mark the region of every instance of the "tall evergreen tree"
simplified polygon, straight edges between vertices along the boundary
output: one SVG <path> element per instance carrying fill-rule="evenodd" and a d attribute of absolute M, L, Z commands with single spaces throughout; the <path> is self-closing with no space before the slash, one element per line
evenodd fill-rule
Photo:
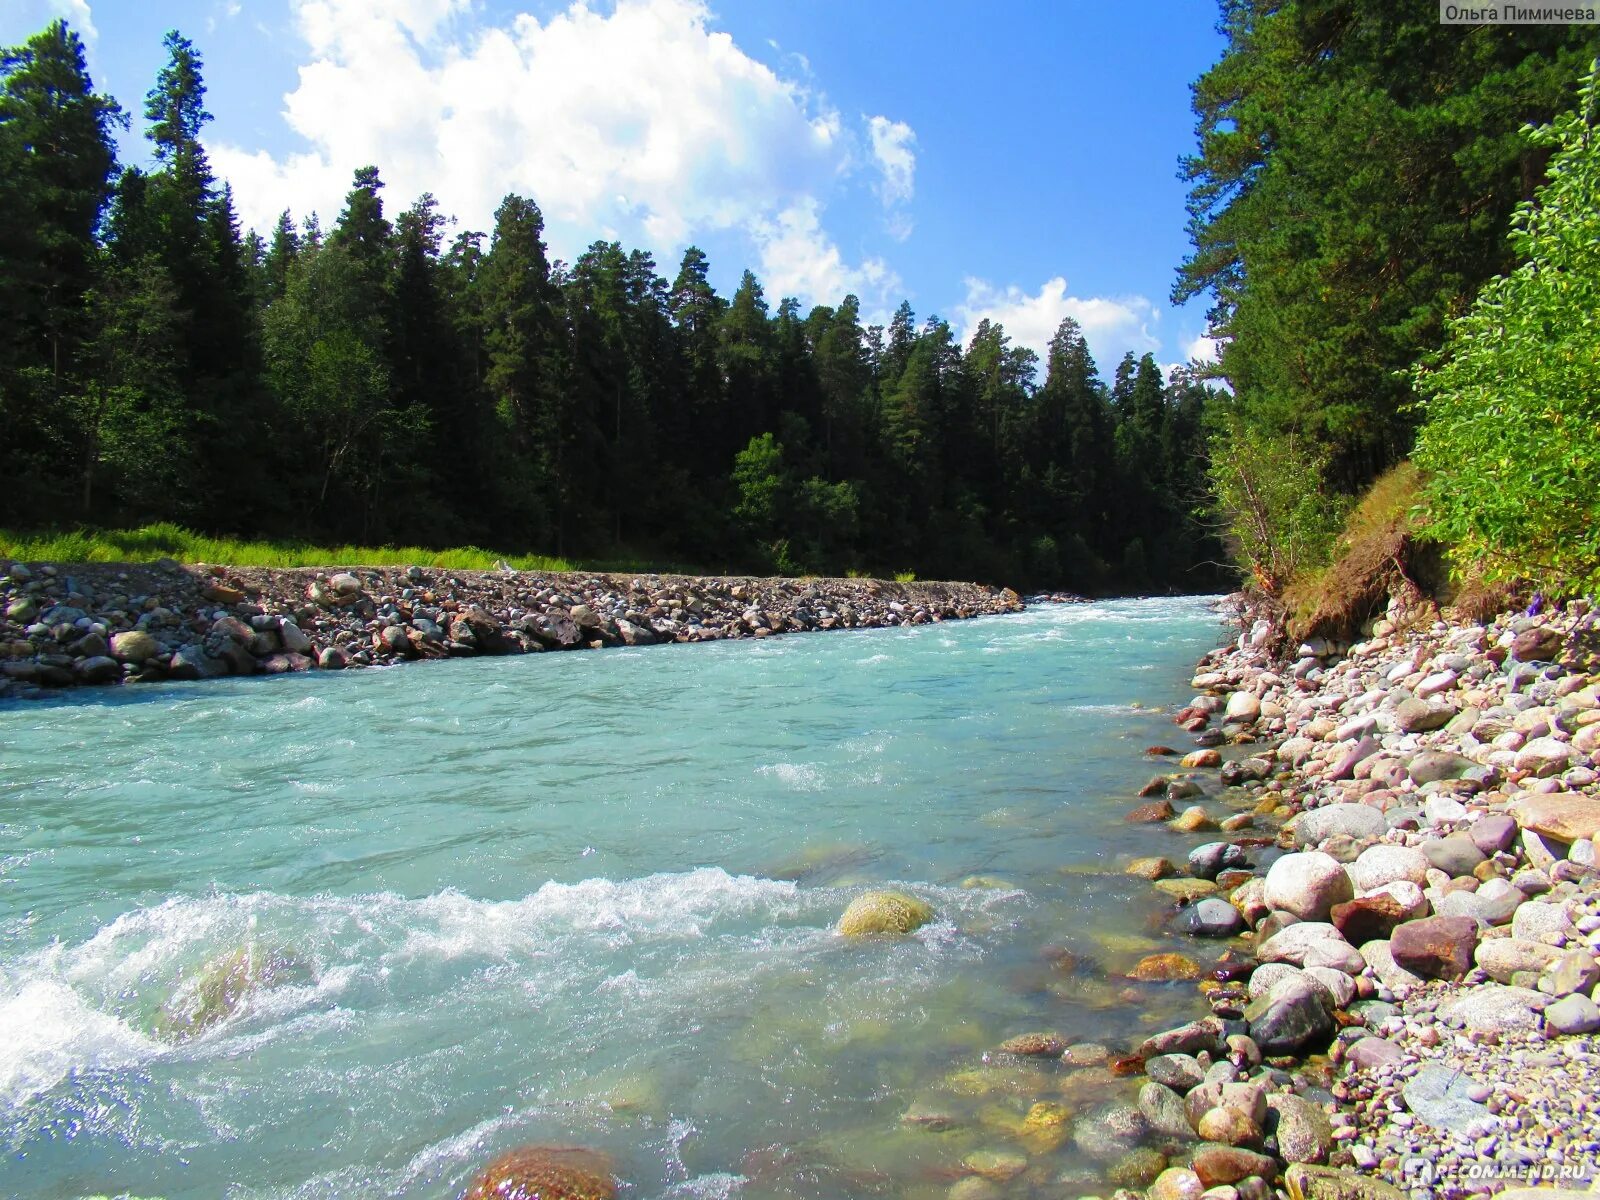
<path fill-rule="evenodd" d="M 21 46 L 0 51 L 0 237 L 0 308 L 7 316 L 0 324 L 0 472 L 9 478 L 0 514 L 12 522 L 50 493 L 63 446 L 54 411 L 82 386 L 79 360 L 86 342 L 97 337 L 88 297 L 96 285 L 99 266 L 96 238 L 109 198 L 115 155 L 112 131 L 123 119 L 115 101 L 96 92 L 85 65 L 83 43 L 60 19 Z"/>
<path fill-rule="evenodd" d="M 503 510 L 521 539 L 553 544 L 559 554 L 564 552 L 576 516 L 573 461 L 578 432 L 567 401 L 564 335 L 558 320 L 557 303 L 544 243 L 542 213 L 533 201 L 509 194 L 497 210 L 493 240 L 477 278 L 485 335 L 485 383 L 509 450 L 500 477 Z"/>

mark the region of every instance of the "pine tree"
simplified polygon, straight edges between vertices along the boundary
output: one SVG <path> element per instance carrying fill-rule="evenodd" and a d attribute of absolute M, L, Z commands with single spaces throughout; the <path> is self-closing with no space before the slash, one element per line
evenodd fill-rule
<path fill-rule="evenodd" d="M 485 382 L 509 451 L 501 474 L 503 517 L 519 544 L 540 544 L 563 554 L 577 516 L 573 472 L 577 433 L 567 399 L 564 342 L 545 245 L 542 213 L 533 201 L 509 194 L 497 210 L 493 241 L 477 278 L 485 335 Z"/>
<path fill-rule="evenodd" d="M 82 387 L 84 344 L 97 336 L 88 299 L 98 282 L 99 262 L 96 239 L 109 199 L 115 156 L 112 131 L 123 120 L 116 102 L 95 92 L 78 35 L 59 19 L 21 46 L 0 51 L 0 267 L 0 397 L 0 474 L 6 475 L 0 514 L 8 523 L 27 517 L 35 506 L 48 506 L 67 465 L 57 409 Z"/>

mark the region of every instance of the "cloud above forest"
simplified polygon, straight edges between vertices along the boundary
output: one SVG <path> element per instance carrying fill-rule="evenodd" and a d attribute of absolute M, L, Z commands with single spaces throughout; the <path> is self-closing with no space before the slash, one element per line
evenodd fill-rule
<path fill-rule="evenodd" d="M 1084 297 L 1070 295 L 1065 277 L 1057 276 L 1045 281 L 1034 294 L 1012 285 L 1002 289 L 980 279 L 968 277 L 966 300 L 954 310 L 964 344 L 984 319 L 1001 324 L 1014 343 L 1033 349 L 1040 357 L 1039 379 L 1042 384 L 1049 342 L 1064 318 L 1071 317 L 1079 323 L 1102 377 L 1108 380 L 1125 353 L 1138 355 L 1159 350 L 1161 341 L 1150 329 L 1159 319 L 1159 309 L 1144 296 Z"/>
<path fill-rule="evenodd" d="M 614 238 L 664 253 L 708 234 L 729 232 L 746 237 L 770 295 L 793 293 L 808 301 L 837 302 L 840 288 L 868 288 L 892 275 L 880 261 L 849 262 L 825 223 L 828 199 L 858 175 L 898 212 L 911 198 L 914 163 L 911 127 L 881 116 L 848 123 L 810 84 L 780 75 L 711 26 L 711 13 L 699 0 L 619 0 L 604 13 L 580 0 L 543 21 L 527 14 L 487 24 L 470 0 L 293 0 L 294 24 L 309 53 L 284 104 L 284 118 L 307 148 L 281 154 L 224 143 L 211 147 L 214 165 L 233 184 L 245 224 L 265 230 L 283 209 L 335 218 L 357 166 L 379 166 L 391 214 L 427 190 L 468 228 L 488 229 L 503 194 L 513 190 L 535 199 L 545 214 L 552 250 L 569 259 L 595 237 Z"/>

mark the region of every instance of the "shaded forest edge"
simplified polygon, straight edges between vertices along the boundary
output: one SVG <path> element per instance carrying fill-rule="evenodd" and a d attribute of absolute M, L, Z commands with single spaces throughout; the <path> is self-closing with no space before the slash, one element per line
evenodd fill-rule
<path fill-rule="evenodd" d="M 428 194 L 391 220 L 378 167 L 361 165 L 333 224 L 285 213 L 267 237 L 241 233 L 230 187 L 211 172 L 201 134 L 206 122 L 201 52 L 177 32 L 142 110 L 152 166 L 119 165 L 112 133 L 129 118 L 115 100 L 94 91 L 77 34 L 58 20 L 0 62 L 0 305 L 11 318 L 0 330 L 0 528 L 95 530 L 170 521 L 209 533 L 294 542 L 471 546 L 581 560 L 693 563 L 705 570 L 970 578 L 1086 592 L 1213 590 L 1232 577 L 1203 515 L 1206 413 L 1220 394 L 1185 369 L 1167 378 L 1151 356 L 1124 358 L 1105 382 L 1077 323 L 1064 320 L 1042 361 L 990 321 L 962 345 L 948 322 L 901 306 L 881 324 L 866 324 L 856 296 L 805 310 L 791 297 L 772 305 L 749 271 L 729 298 L 712 289 L 706 255 L 691 245 L 669 279 L 646 251 L 597 241 L 570 263 L 549 259 L 535 200 L 507 195 L 489 231 L 456 232 Z"/>

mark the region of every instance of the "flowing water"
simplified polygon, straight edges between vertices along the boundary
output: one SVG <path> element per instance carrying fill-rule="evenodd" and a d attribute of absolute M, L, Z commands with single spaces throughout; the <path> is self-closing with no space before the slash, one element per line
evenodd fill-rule
<path fill-rule="evenodd" d="M 1150 769 L 1140 751 L 1176 732 L 1152 707 L 1182 701 L 1191 662 L 1218 639 L 1220 621 L 1203 600 L 1039 606 L 1019 615 L 920 627 L 101 691 L 0 707 L 0 1195 L 27 1197 L 454 1197 L 493 1154 L 527 1142 L 586 1145 L 608 1153 L 629 1197 L 943 1195 L 970 1150 L 1021 1146 L 1034 1160 L 1012 1192 L 1103 1171 L 1108 1152 L 1047 1133 L 1017 1142 L 1022 1114 L 1044 1097 L 1079 1113 L 1127 1095 L 1109 1075 L 983 1059 L 1001 1038 L 1037 1029 L 1124 1046 L 1158 1023 L 1196 1015 L 1193 984 L 1130 988 L 1115 976 L 1145 952 L 1171 945 L 1149 886 L 1119 874 L 1128 855 L 1183 851 L 1184 838 L 1119 821 Z M 906 939 L 847 942 L 830 928 L 853 895 L 890 881 L 930 902 L 938 919 Z M 942 1134 L 901 1123 L 909 1105 L 952 1109 L 960 1126 Z"/>

